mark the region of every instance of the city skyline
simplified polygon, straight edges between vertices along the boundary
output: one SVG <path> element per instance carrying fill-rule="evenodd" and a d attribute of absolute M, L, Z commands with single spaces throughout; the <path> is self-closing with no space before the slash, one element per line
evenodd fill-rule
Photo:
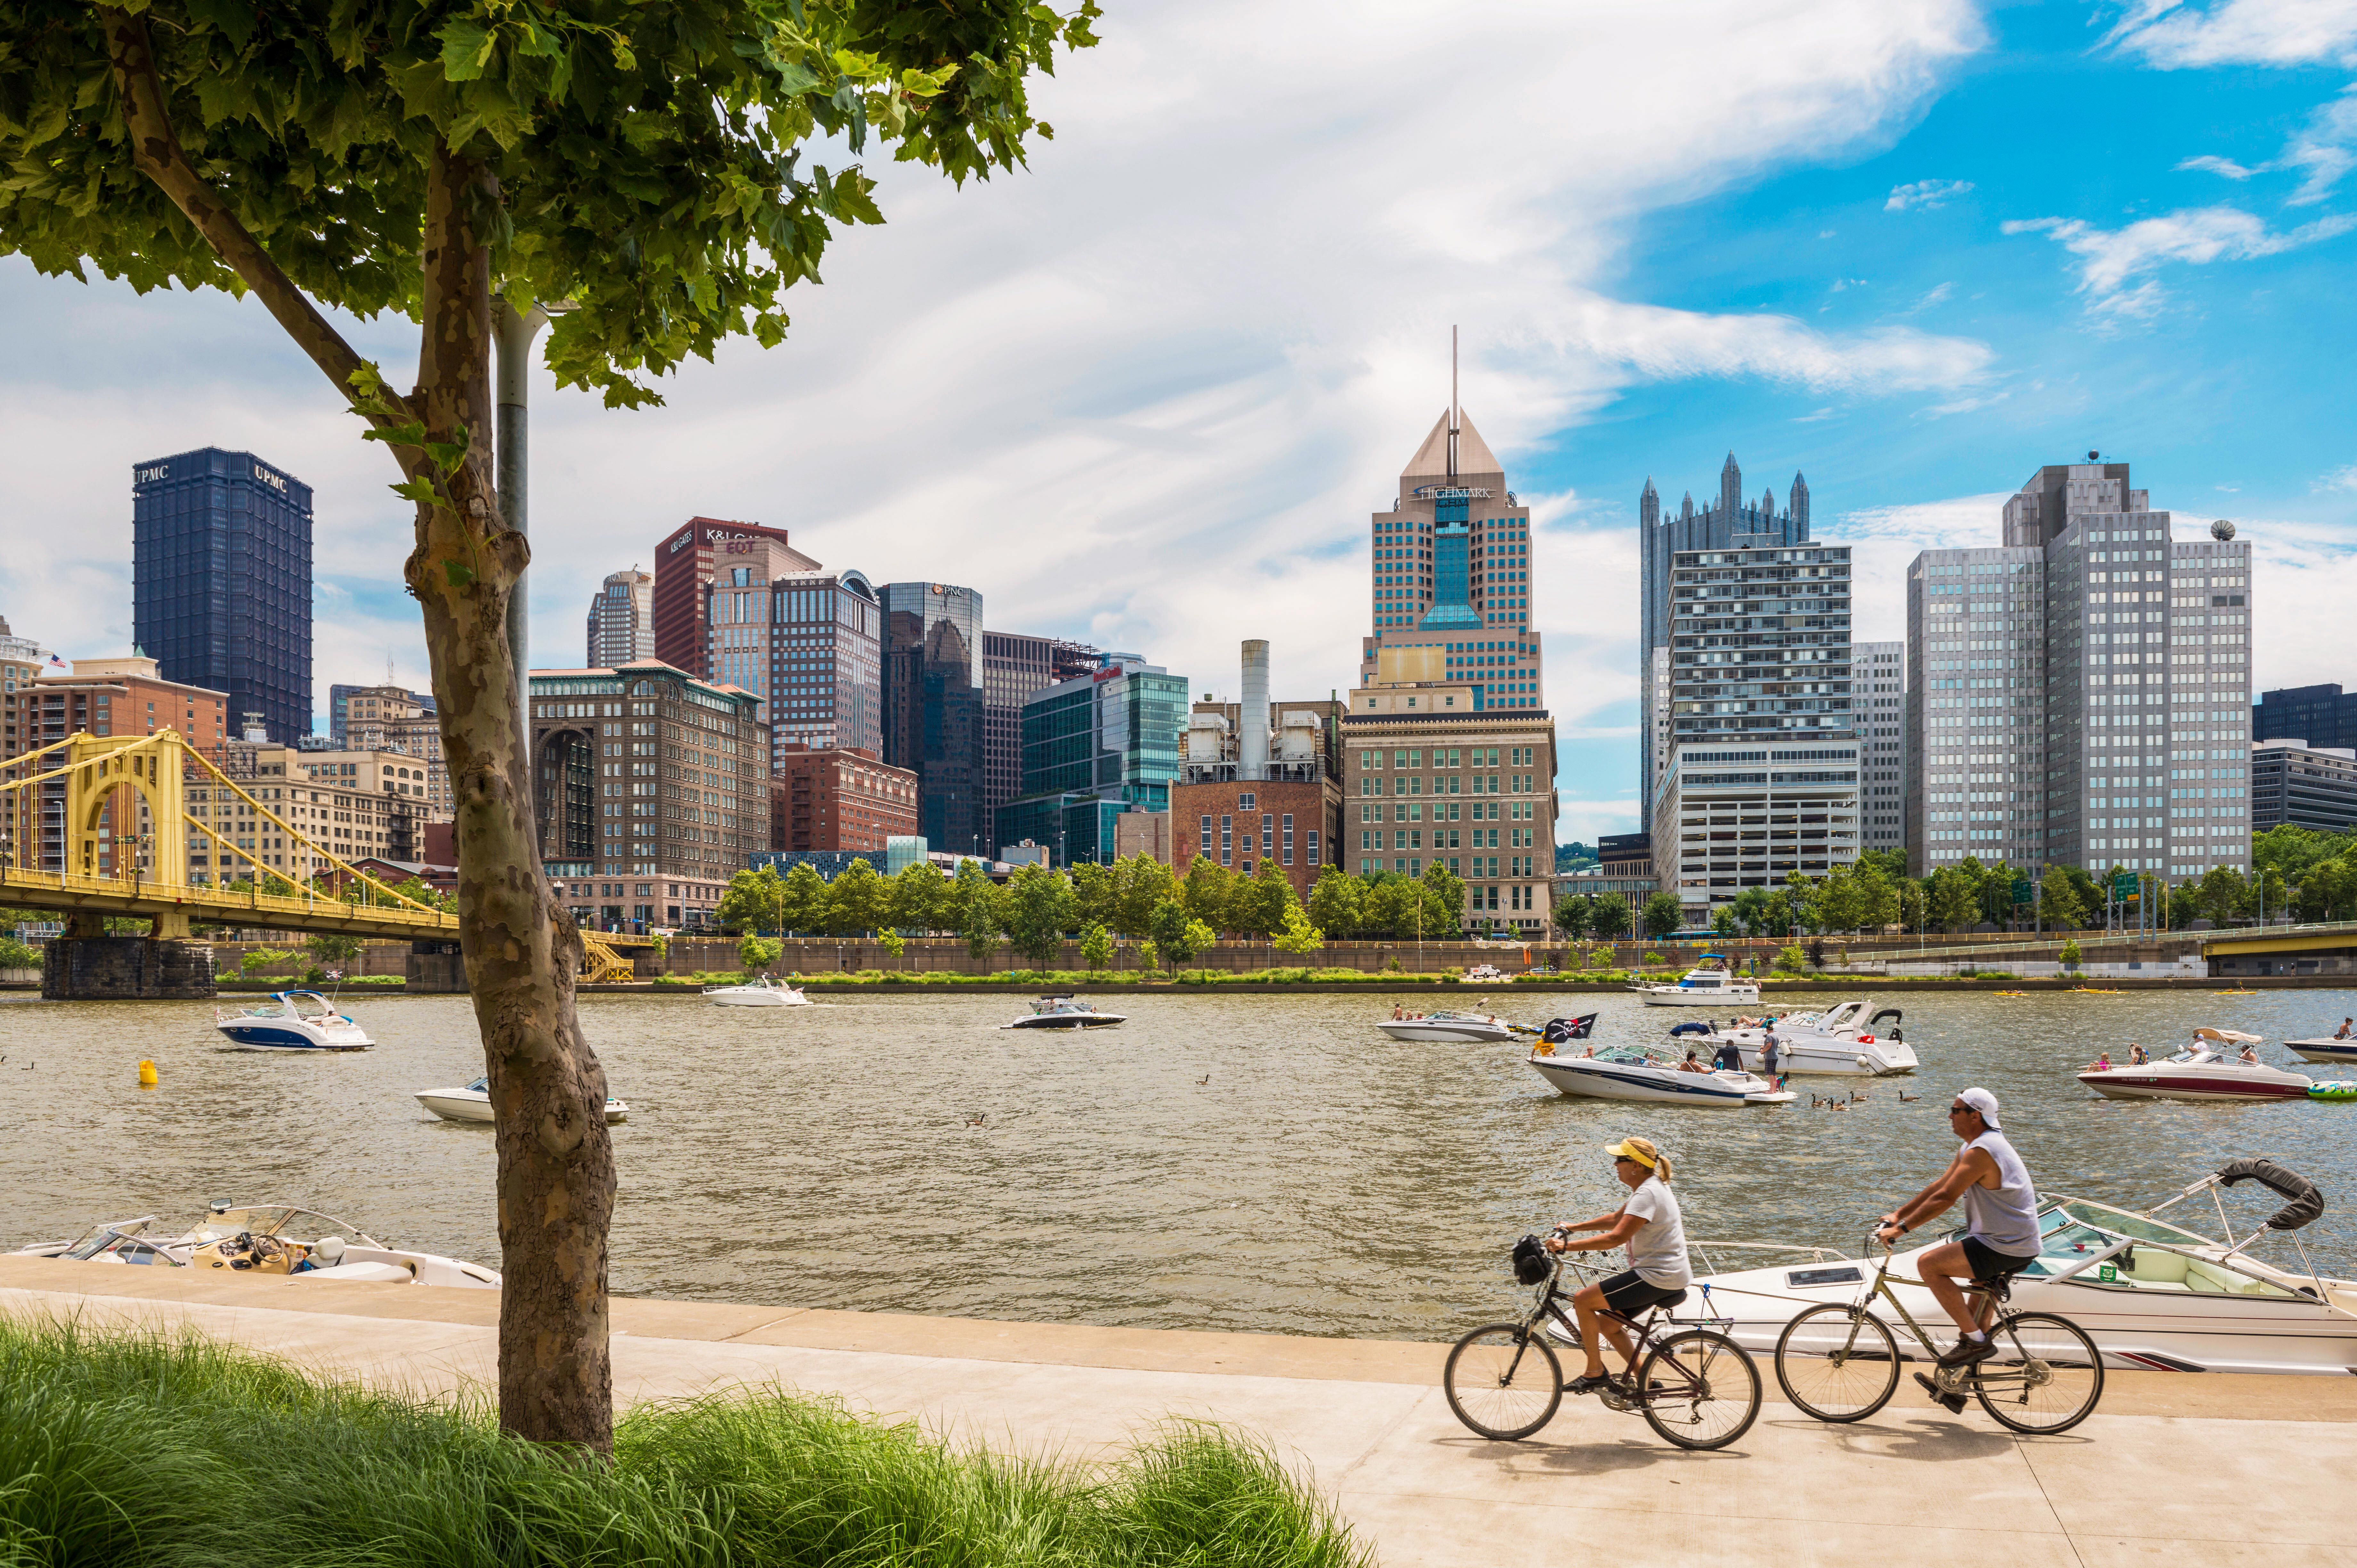
<path fill-rule="evenodd" d="M 1370 19 L 1306 82 L 1298 70 L 1316 11 L 1284 18 L 1234 92 L 1288 82 L 1287 116 L 1157 186 L 1134 162 L 1138 142 L 1183 145 L 1228 97 L 1147 91 L 1153 70 L 1206 16 L 1146 6 L 1124 15 L 1101 52 L 1040 90 L 1060 135 L 985 206 L 927 205 L 888 167 L 877 170 L 888 226 L 856 234 L 777 353 L 739 350 L 662 385 L 669 410 L 618 415 L 537 378 L 533 611 L 544 664 L 604 574 L 628 565 L 659 528 L 697 512 L 790 525 L 817 556 L 877 575 L 885 556 L 976 586 L 1028 629 L 1211 671 L 1234 639 L 1297 614 L 1306 681 L 1348 683 L 1368 476 L 1395 466 L 1399 431 L 1430 422 L 1451 319 L 1465 323 L 1464 392 L 1534 509 L 1539 631 L 1555 667 L 1569 837 L 1633 825 L 1639 650 L 1620 603 L 1635 586 L 1632 503 L 1642 478 L 1734 447 L 1756 471 L 1813 476 L 1815 538 L 1858 545 L 1862 639 L 1901 635 L 1888 593 L 1915 547 L 1978 544 L 2018 472 L 2061 451 L 2121 452 L 2187 513 L 2233 517 L 2254 546 L 2255 587 L 2294 626 L 2354 589 L 2348 413 L 2313 392 L 2352 322 L 2335 280 L 2352 240 L 2330 169 L 2341 36 L 2226 38 L 2190 7 L 2130 25 L 2075 9 L 1927 4 L 1820 16 L 1813 7 L 1578 19 L 1503 8 L 1458 19 L 1446 47 L 1469 58 L 1512 46 L 1544 84 L 1508 136 L 1485 128 L 1468 247 L 1398 216 L 1400 183 L 1464 165 L 1468 144 L 1424 107 L 1367 130 L 1362 103 L 1432 69 L 1396 19 Z M 130 644 L 126 510 L 110 475 L 148 452 L 213 445 L 266 452 L 318 488 L 320 682 L 378 681 L 389 652 L 405 685 L 425 685 L 413 607 L 397 587 L 409 530 L 382 463 L 247 301 L 136 299 L 124 287 L 39 282 L 17 260 L 0 264 L 0 306 L 25 364 L 0 403 L 39 460 L 0 478 L 0 508 L 41 523 L 17 554 L 16 625 L 72 655 L 124 653 Z M 2330 646 L 2258 629 L 2253 675 L 2260 689 L 2345 679 Z M 1156 254 L 1175 210 L 1209 246 L 1179 274 Z M 1743 91 L 1697 104 L 1679 83 L 1717 70 L 1744 78 Z M 1287 253 L 1232 205 L 1249 197 L 1304 242 Z M 867 413 L 922 364 L 922 391 L 881 422 Z M 980 246 L 995 263 L 965 281 L 940 270 Z M 343 322 L 367 353 L 390 352 L 390 329 Z M 893 318 L 911 290 L 939 302 L 920 322 Z M 1603 139 L 1613 158 L 1566 156 Z"/>

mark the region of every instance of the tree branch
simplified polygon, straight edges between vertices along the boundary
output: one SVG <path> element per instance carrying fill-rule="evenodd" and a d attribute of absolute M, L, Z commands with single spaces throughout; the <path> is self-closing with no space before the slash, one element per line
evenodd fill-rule
<path fill-rule="evenodd" d="M 349 402 L 356 394 L 352 376 L 367 365 L 286 275 L 188 160 L 173 130 L 145 17 L 104 5 L 96 8 L 106 33 L 110 62 L 135 166 L 175 203 L 212 249 L 231 267 Z"/>

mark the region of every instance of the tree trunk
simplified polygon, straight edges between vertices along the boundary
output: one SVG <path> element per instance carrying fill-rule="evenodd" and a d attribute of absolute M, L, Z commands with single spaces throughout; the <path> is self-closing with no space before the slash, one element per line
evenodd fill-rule
<path fill-rule="evenodd" d="M 468 456 L 447 478 L 451 505 L 421 505 L 405 576 L 423 610 L 445 754 L 456 801 L 460 931 L 469 989 L 483 1041 L 496 1123 L 498 1216 L 505 1284 L 500 1305 L 499 1380 L 501 1427 L 529 1439 L 611 1451 L 611 1403 L 607 1287 L 608 1231 L 615 1184 L 603 1071 L 576 1024 L 575 989 L 582 944 L 543 878 L 530 790 L 529 719 L 520 710 L 506 608 L 529 554 L 523 539 L 500 518 L 491 471 L 490 320 L 487 255 L 469 221 L 469 207 L 497 200 L 485 172 L 437 145 L 430 172 L 425 251 L 425 311 L 418 383 L 411 397 L 432 442 L 468 442 Z"/>

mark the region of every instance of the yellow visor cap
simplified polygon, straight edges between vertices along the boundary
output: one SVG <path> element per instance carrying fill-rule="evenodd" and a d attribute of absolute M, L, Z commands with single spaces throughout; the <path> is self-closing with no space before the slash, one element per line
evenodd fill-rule
<path fill-rule="evenodd" d="M 1650 1168 L 1656 1167 L 1657 1162 L 1655 1157 L 1624 1141 L 1609 1148 L 1607 1152 L 1618 1158 L 1628 1158 Z"/>

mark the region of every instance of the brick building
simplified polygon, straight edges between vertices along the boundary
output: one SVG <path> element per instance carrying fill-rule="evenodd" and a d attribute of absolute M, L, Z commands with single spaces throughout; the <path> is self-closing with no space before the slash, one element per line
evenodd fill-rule
<path fill-rule="evenodd" d="M 1340 859 L 1343 803 L 1332 703 L 1323 700 L 1298 704 L 1268 700 L 1268 644 L 1255 640 L 1243 643 L 1242 700 L 1237 703 L 1198 703 L 1189 716 L 1178 780 L 1170 789 L 1170 863 L 1182 873 L 1198 854 L 1241 875 L 1255 875 L 1265 862 L 1275 861 L 1305 901 L 1323 866 Z"/>
<path fill-rule="evenodd" d="M 919 779 L 914 771 L 885 764 L 869 749 L 852 747 L 813 747 L 791 742 L 773 747 L 777 771 L 770 782 L 770 848 L 780 851 L 884 851 L 889 837 L 915 835 L 919 820 Z"/>
<path fill-rule="evenodd" d="M 147 736 L 172 729 L 217 763 L 223 760 L 227 739 L 229 693 L 161 679 L 156 660 L 138 655 L 121 659 L 76 660 L 70 674 L 50 664 L 48 672 L 28 680 L 23 672 L 38 666 L 14 650 L 31 647 L 6 637 L 0 624 L 0 650 L 7 653 L 0 690 L 0 778 L 16 777 L 5 760 L 84 732 L 96 736 Z M 0 831 L 10 839 L 16 864 L 52 871 L 65 870 L 64 779 L 43 784 L 39 806 L 0 811 Z M 136 791 L 119 790 L 113 811 L 122 814 L 102 829 L 100 871 L 111 875 L 118 866 L 113 843 L 147 832 Z M 9 800 L 20 799 L 25 791 L 9 791 Z"/>
<path fill-rule="evenodd" d="M 772 578 L 817 571 L 820 564 L 790 547 L 786 531 L 698 516 L 656 544 L 652 610 L 656 659 L 697 679 L 712 679 L 708 591 L 723 564 L 751 568 L 750 581 L 767 585 Z"/>

